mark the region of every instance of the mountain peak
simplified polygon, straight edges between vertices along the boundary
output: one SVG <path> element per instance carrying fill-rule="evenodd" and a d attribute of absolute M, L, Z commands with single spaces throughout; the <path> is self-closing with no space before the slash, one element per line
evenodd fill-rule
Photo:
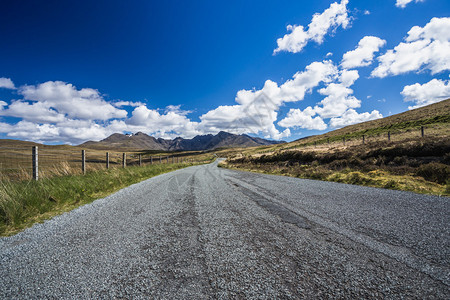
<path fill-rule="evenodd" d="M 220 131 L 217 135 L 218 136 L 235 136 L 235 134 L 229 133 L 224 131 Z"/>
<path fill-rule="evenodd" d="M 161 138 L 157 139 L 142 132 L 138 132 L 130 136 L 118 133 L 113 134 L 100 142 L 87 142 L 82 145 L 91 148 L 105 148 L 145 150 L 183 151 L 197 151 L 210 150 L 218 148 L 247 147 L 266 145 L 281 143 L 282 142 L 271 141 L 259 138 L 255 138 L 245 135 L 238 135 L 230 133 L 221 130 L 218 134 L 214 135 L 210 134 L 204 135 L 198 135 L 191 139 L 186 139 L 179 137 L 172 140 L 168 140 Z"/>

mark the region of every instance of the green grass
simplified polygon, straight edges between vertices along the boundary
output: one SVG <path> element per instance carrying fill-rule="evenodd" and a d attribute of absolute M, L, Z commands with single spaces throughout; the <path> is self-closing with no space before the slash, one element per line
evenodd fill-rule
<path fill-rule="evenodd" d="M 134 166 L 121 169 L 100 170 L 89 172 L 85 175 L 72 175 L 55 177 L 34 181 L 25 181 L 17 182 L 6 180 L 0 181 L 0 235 L 5 236 L 14 234 L 36 223 L 60 214 L 108 195 L 125 187 L 157 175 L 192 165 L 188 163 L 172 164 L 152 165 L 141 167 Z"/>

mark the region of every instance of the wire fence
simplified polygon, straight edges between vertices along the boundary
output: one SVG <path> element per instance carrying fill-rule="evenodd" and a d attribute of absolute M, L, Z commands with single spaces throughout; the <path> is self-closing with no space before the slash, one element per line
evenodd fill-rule
<path fill-rule="evenodd" d="M 27 180 L 45 178 L 56 176 L 81 174 L 92 171 L 113 168 L 123 168 L 131 166 L 143 166 L 163 164 L 188 163 L 196 163 L 206 161 L 205 157 L 199 157 L 195 155 L 183 154 L 176 154 L 158 155 L 145 153 L 123 152 L 110 152 L 95 150 L 61 149 L 54 149 L 50 147 L 43 146 L 41 147 L 0 147 L 0 180 L 6 179 L 11 180 Z"/>
<path fill-rule="evenodd" d="M 431 124 L 433 125 L 419 126 L 415 128 L 397 129 L 386 129 L 375 132 L 369 130 L 352 133 L 336 135 L 329 135 L 325 134 L 320 136 L 309 138 L 308 140 L 295 142 L 287 144 L 281 144 L 278 148 L 269 147 L 265 149 L 258 150 L 253 153 L 258 154 L 267 154 L 276 151 L 284 152 L 283 151 L 299 150 L 330 151 L 333 149 L 347 148 L 349 147 L 382 142 L 405 142 L 409 140 L 426 139 L 430 139 L 446 137 L 450 138 L 450 129 L 448 124 Z"/>

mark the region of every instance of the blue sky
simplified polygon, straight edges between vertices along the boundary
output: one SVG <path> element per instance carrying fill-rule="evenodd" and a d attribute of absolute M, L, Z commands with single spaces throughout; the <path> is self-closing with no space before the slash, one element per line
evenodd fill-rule
<path fill-rule="evenodd" d="M 0 138 L 29 140 L 51 144 L 67 143 L 78 144 L 87 140 L 100 140 L 115 132 L 132 133 L 140 131 L 159 137 L 172 138 L 179 136 L 189 138 L 199 134 L 216 133 L 221 130 L 289 141 L 436 102 L 450 97 L 450 4 L 449 0 L 313 1 L 55 1 L 3 1 L 0 16 Z"/>

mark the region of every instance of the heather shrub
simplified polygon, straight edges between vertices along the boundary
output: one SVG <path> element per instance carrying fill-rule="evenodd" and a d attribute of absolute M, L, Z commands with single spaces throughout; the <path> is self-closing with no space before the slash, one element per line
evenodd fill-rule
<path fill-rule="evenodd" d="M 422 176 L 425 180 L 436 182 L 440 184 L 445 184 L 450 177 L 450 166 L 441 163 L 437 163 L 433 162 L 434 163 L 429 163 L 421 166 L 417 169 L 416 173 L 418 176 Z"/>

